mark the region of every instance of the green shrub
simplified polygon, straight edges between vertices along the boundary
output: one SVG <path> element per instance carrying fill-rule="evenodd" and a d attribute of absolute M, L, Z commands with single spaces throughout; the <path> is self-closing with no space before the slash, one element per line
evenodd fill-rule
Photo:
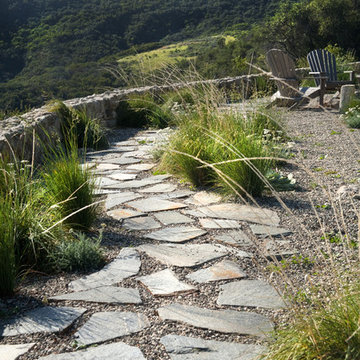
<path fill-rule="evenodd" d="M 355 128 L 359 129 L 360 127 L 360 100 L 356 99 L 351 102 L 347 111 L 346 111 L 344 116 L 346 124 L 351 128 Z"/>
<path fill-rule="evenodd" d="M 311 309 L 301 311 L 297 315 L 292 323 L 285 327 L 276 331 L 274 342 L 270 344 L 267 354 L 263 356 L 263 359 L 270 360 L 285 360 L 289 359 L 300 360 L 340 360 L 344 359 L 349 360 L 356 360 L 360 358 L 360 334 L 359 330 L 360 306 L 359 288 L 352 291 L 345 291 L 341 294 L 332 298 L 332 299 L 327 305 L 321 304 L 315 307 L 313 302 Z"/>
<path fill-rule="evenodd" d="M 79 232 L 72 241 L 61 241 L 50 255 L 53 268 L 57 270 L 69 272 L 74 271 L 83 271 L 96 270 L 103 266 L 105 262 L 102 250 L 100 246 L 101 236 L 98 239 L 94 240 Z"/>
<path fill-rule="evenodd" d="M 167 127 L 172 120 L 171 108 L 168 103 L 165 103 L 163 98 L 159 96 L 157 97 L 147 94 L 145 95 L 131 95 L 127 100 L 120 103 L 116 111 L 117 113 L 117 125 L 120 127 L 127 127 L 140 128 L 147 127 L 162 128 Z"/>
<path fill-rule="evenodd" d="M 97 216 L 98 206 L 94 205 L 94 193 L 96 186 L 94 177 L 90 170 L 81 166 L 77 151 L 76 146 L 73 142 L 66 151 L 61 148 L 49 155 L 44 166 L 42 173 L 42 178 L 47 197 L 51 203 L 59 209 L 62 217 L 67 219 L 64 222 L 74 228 L 89 229 Z"/>
<path fill-rule="evenodd" d="M 99 120 L 91 118 L 88 116 L 85 110 L 76 110 L 69 108 L 62 102 L 57 102 L 51 110 L 56 112 L 62 121 L 62 131 L 64 139 L 66 140 L 75 136 L 79 148 L 91 148 L 97 150 L 106 149 L 109 145 L 108 141 L 105 135 L 104 130 Z"/>

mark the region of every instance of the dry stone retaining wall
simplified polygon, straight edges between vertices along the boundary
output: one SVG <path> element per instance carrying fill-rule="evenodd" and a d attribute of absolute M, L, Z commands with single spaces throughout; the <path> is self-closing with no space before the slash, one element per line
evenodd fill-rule
<path fill-rule="evenodd" d="M 31 159 L 33 151 L 36 161 L 41 158 L 40 143 L 49 144 L 62 140 L 60 118 L 45 105 L 39 109 L 35 109 L 23 115 L 9 118 L 0 122 L 0 153 L 4 156 L 8 156 L 12 159 L 12 152 L 22 159 Z M 66 105 L 75 109 L 85 109 L 87 113 L 90 117 L 97 118 L 101 120 L 106 127 L 115 127 L 116 123 L 116 110 L 120 102 L 129 96 L 134 94 L 159 93 L 170 90 L 179 89 L 185 86 L 203 84 L 211 84 L 226 88 L 240 88 L 245 86 L 261 75 L 249 75 L 236 77 L 202 81 L 196 81 L 185 84 L 181 83 L 163 86 L 148 86 L 139 88 L 127 89 L 117 89 L 99 94 L 94 94 L 86 97 L 71 99 L 64 102 Z M 37 139 L 34 146 L 33 139 Z"/>

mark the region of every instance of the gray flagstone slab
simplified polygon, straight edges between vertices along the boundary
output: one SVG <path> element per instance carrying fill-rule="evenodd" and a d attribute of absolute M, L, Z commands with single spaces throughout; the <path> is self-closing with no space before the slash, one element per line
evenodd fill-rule
<path fill-rule="evenodd" d="M 227 333 L 234 333 L 246 335 L 251 335 L 263 337 L 268 333 L 273 330 L 273 323 L 263 315 L 249 312 L 242 312 L 231 310 L 212 310 L 191 306 L 174 303 L 158 308 L 158 314 L 162 320 L 168 320 L 177 321 L 197 327 Z"/>
<path fill-rule="evenodd" d="M 115 259 L 104 267 L 102 270 L 73 281 L 68 286 L 70 290 L 77 291 L 88 290 L 92 288 L 115 284 L 125 279 L 138 273 L 141 265 L 140 257 L 137 251 L 132 248 L 123 248 Z"/>
<path fill-rule="evenodd" d="M 189 190 L 178 190 L 170 193 L 158 194 L 157 197 L 162 199 L 166 199 L 170 200 L 171 199 L 184 198 L 189 196 L 194 193 L 193 192 Z"/>
<path fill-rule="evenodd" d="M 227 249 L 219 245 L 203 244 L 161 244 L 157 245 L 149 244 L 138 246 L 138 250 L 146 252 L 148 256 L 152 257 L 165 264 L 182 267 L 193 267 L 224 256 L 228 253 Z"/>
<path fill-rule="evenodd" d="M 96 167 L 95 168 L 94 170 L 97 172 L 104 171 L 119 170 L 121 166 L 113 164 L 108 164 L 96 162 L 90 162 L 85 164 L 90 164 Z"/>
<path fill-rule="evenodd" d="M 214 236 L 214 239 L 220 242 L 226 243 L 226 244 L 238 246 L 250 246 L 254 244 L 251 240 L 242 230 L 238 229 L 238 230 L 231 231 L 224 234 L 218 234 Z"/>
<path fill-rule="evenodd" d="M 146 360 L 141 351 L 137 347 L 131 346 L 121 342 L 118 342 L 105 345 L 101 345 L 96 347 L 87 348 L 87 349 L 74 352 L 70 352 L 59 354 L 50 355 L 43 357 L 39 358 L 39 360 L 104 360 L 102 359 L 111 360 Z"/>
<path fill-rule="evenodd" d="M 133 173 L 119 172 L 115 172 L 117 173 L 112 173 L 108 175 L 111 178 L 120 181 L 135 180 L 137 176 L 138 175 Z"/>
<path fill-rule="evenodd" d="M 253 307 L 258 307 L 274 309 L 279 309 L 285 307 L 285 304 L 283 300 L 272 286 L 265 282 L 260 280 L 240 280 L 242 281 L 232 282 L 221 286 L 221 290 L 217 302 L 220 305 L 242 306 Z"/>
<path fill-rule="evenodd" d="M 132 170 L 143 171 L 151 170 L 156 164 L 152 163 L 142 163 L 140 164 L 135 164 L 127 166 L 126 169 Z"/>
<path fill-rule="evenodd" d="M 108 189 L 102 188 L 104 189 L 95 189 L 94 194 L 97 196 L 99 196 L 111 194 L 119 194 L 119 190 L 115 189 Z"/>
<path fill-rule="evenodd" d="M 291 249 L 291 241 L 277 240 L 268 239 L 263 245 L 263 252 L 265 255 L 269 260 L 273 260 L 273 258 L 276 258 L 277 260 L 281 260 L 287 257 L 293 256 L 299 252 L 294 249 Z"/>
<path fill-rule="evenodd" d="M 192 292 L 197 290 L 196 287 L 192 286 L 180 281 L 169 268 L 149 275 L 136 278 L 145 285 L 154 296 L 169 296 L 185 292 Z"/>
<path fill-rule="evenodd" d="M 207 229 L 228 229 L 239 228 L 241 227 L 238 221 L 234 220 L 215 219 L 203 218 L 198 220 L 200 221 L 201 226 Z"/>
<path fill-rule="evenodd" d="M 250 225 L 250 228 L 253 233 L 261 237 L 266 237 L 285 236 L 291 234 L 291 231 L 287 229 L 278 227 L 271 226 L 259 225 L 253 224 L 255 225 Z"/>
<path fill-rule="evenodd" d="M 228 219 L 235 220 L 252 222 L 267 225 L 271 225 L 278 226 L 280 220 L 278 216 L 274 211 L 266 209 L 259 208 L 251 206 L 231 203 L 227 203 L 223 204 L 217 204 L 198 208 L 192 211 L 192 214 L 189 210 L 189 214 L 199 217 L 206 217 Z"/>
<path fill-rule="evenodd" d="M 112 187 L 115 185 L 119 185 L 121 183 L 117 180 L 116 180 L 106 177 L 100 177 L 95 180 L 96 185 L 101 188 L 105 188 Z"/>
<path fill-rule="evenodd" d="M 141 162 L 141 160 L 136 158 L 126 157 L 122 156 L 124 157 L 118 157 L 102 159 L 103 164 L 104 163 L 107 163 L 121 165 L 127 165 L 139 163 Z"/>
<path fill-rule="evenodd" d="M 147 238 L 159 241 L 173 242 L 178 243 L 188 241 L 203 235 L 207 233 L 206 231 L 195 227 L 173 227 L 169 228 L 165 228 L 155 232 L 145 235 L 145 238 Z"/>
<path fill-rule="evenodd" d="M 136 230 L 140 230 L 138 231 L 144 230 L 148 230 L 157 229 L 161 227 L 160 223 L 159 223 L 151 217 L 147 216 L 143 216 L 145 217 L 138 217 L 130 219 L 125 219 L 123 223 L 123 227 L 127 229 L 135 231 Z"/>
<path fill-rule="evenodd" d="M 199 283 L 205 283 L 215 281 L 242 278 L 246 277 L 246 275 L 240 267 L 239 265 L 232 261 L 224 260 L 210 267 L 203 269 L 197 271 L 187 275 L 186 278 Z"/>
<path fill-rule="evenodd" d="M 80 345 L 88 345 L 102 342 L 138 332 L 144 329 L 150 325 L 149 321 L 145 315 L 140 313 L 124 312 L 100 312 L 92 315 L 88 321 L 73 335 Z"/>
<path fill-rule="evenodd" d="M 141 297 L 138 289 L 118 287 L 112 286 L 104 286 L 88 290 L 59 295 L 51 297 L 50 300 L 69 300 L 76 301 L 93 302 L 100 303 L 123 304 L 138 304 L 142 303 Z"/>
<path fill-rule="evenodd" d="M 165 225 L 177 224 L 184 223 L 191 223 L 195 221 L 195 220 L 188 217 L 176 211 L 162 211 L 164 212 L 159 212 L 154 214 L 154 215 L 159 221 Z"/>
<path fill-rule="evenodd" d="M 210 340 L 206 340 L 199 338 L 188 337 L 176 335 L 166 335 L 160 339 L 161 344 L 163 344 L 171 360 L 250 360 L 255 360 L 259 358 L 259 356 L 265 352 L 265 347 L 259 345 L 232 343 L 234 342 L 226 342 Z"/>
<path fill-rule="evenodd" d="M 132 180 L 124 182 L 120 184 L 119 183 L 118 189 L 143 188 L 141 187 L 143 187 L 163 182 L 165 180 L 171 176 L 168 175 L 154 175 L 156 176 L 152 176 L 139 180 Z"/>
<path fill-rule="evenodd" d="M 166 200 L 160 199 L 156 197 L 151 197 L 145 199 L 137 200 L 130 202 L 129 201 L 126 205 L 134 208 L 140 211 L 147 212 L 152 212 L 169 210 L 173 210 L 186 207 L 188 205 L 182 204 L 184 203 L 173 202 Z"/>
<path fill-rule="evenodd" d="M 18 357 L 28 352 L 35 344 L 36 343 L 27 343 L 27 344 L 7 345 L 0 345 L 0 359 L 3 360 L 14 360 L 18 359 Z"/>
<path fill-rule="evenodd" d="M 220 202 L 223 198 L 221 196 L 217 194 L 204 191 L 200 191 L 202 192 L 195 193 L 193 197 L 187 200 L 187 203 L 195 205 L 203 205 L 203 206 L 212 204 Z"/>
<path fill-rule="evenodd" d="M 164 183 L 166 184 L 156 184 L 156 185 L 139 190 L 140 193 L 165 193 L 175 191 L 177 187 L 175 187 L 177 186 L 172 184 L 168 184 Z"/>
<path fill-rule="evenodd" d="M 112 209 L 114 207 L 124 203 L 130 201 L 137 199 L 141 197 L 142 196 L 133 192 L 119 192 L 115 195 L 113 194 L 109 196 L 107 196 L 105 203 L 105 209 L 108 210 Z"/>
<path fill-rule="evenodd" d="M 106 214 L 117 220 L 121 220 L 129 218 L 137 217 L 141 216 L 145 216 L 146 214 L 134 210 L 122 208 L 121 209 L 117 209 L 106 212 L 108 213 Z"/>
<path fill-rule="evenodd" d="M 52 333 L 62 331 L 69 327 L 78 318 L 87 310 L 83 308 L 63 307 L 56 307 L 48 306 L 39 308 L 26 312 L 22 317 L 5 320 L 0 321 L 0 336 L 14 336 L 24 334 L 32 334 L 41 332 Z"/>

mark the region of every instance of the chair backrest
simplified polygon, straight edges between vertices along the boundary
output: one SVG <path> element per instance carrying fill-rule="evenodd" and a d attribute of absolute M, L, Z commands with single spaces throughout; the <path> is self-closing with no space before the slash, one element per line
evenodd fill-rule
<path fill-rule="evenodd" d="M 277 49 L 270 49 L 266 54 L 266 59 L 268 64 L 275 79 L 277 78 L 279 79 L 276 83 L 281 96 L 294 98 L 299 96 L 298 88 L 299 82 L 296 75 L 295 68 L 295 64 L 292 58 L 286 53 L 281 50 Z"/>
<path fill-rule="evenodd" d="M 281 78 L 292 79 L 296 79 L 295 64 L 291 57 L 286 53 L 281 50 L 277 49 L 270 49 L 266 54 L 266 59 L 269 66 L 274 77 Z"/>
<path fill-rule="evenodd" d="M 336 64 L 335 56 L 328 51 L 324 49 L 318 49 L 310 52 L 307 56 L 308 63 L 312 72 L 324 72 L 328 78 L 327 81 L 337 81 L 337 77 Z M 315 82 L 319 87 L 320 81 L 315 75 Z"/>

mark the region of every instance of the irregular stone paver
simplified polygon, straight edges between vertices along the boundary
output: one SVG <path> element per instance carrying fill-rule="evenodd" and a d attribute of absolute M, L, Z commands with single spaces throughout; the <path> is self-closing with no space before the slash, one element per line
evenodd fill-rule
<path fill-rule="evenodd" d="M 119 184 L 118 188 L 121 189 L 140 188 L 151 185 L 163 182 L 165 180 L 171 176 L 165 175 L 154 175 L 156 176 L 152 176 L 139 180 L 133 180 L 124 182 L 120 184 Z"/>
<path fill-rule="evenodd" d="M 107 163 L 121 165 L 126 165 L 135 164 L 141 162 L 141 160 L 136 158 L 126 157 L 113 157 L 115 158 L 110 158 L 102 159 L 103 164 L 104 163 Z"/>
<path fill-rule="evenodd" d="M 273 323 L 265 317 L 265 316 L 249 312 L 242 312 L 231 310 L 212 310 L 191 306 L 174 303 L 166 306 L 158 308 L 158 314 L 162 320 L 167 320 L 178 321 L 190 325 L 201 328 L 213 330 L 225 333 L 234 333 L 246 335 L 264 336 L 268 333 L 273 330 Z"/>
<path fill-rule="evenodd" d="M 283 300 L 272 286 L 265 282 L 260 280 L 240 280 L 242 281 L 232 282 L 221 286 L 221 290 L 217 302 L 220 305 L 242 306 L 255 307 L 260 307 L 274 309 L 279 309 L 285 307 L 285 304 Z"/>
<path fill-rule="evenodd" d="M 175 185 L 171 184 L 156 184 L 156 185 L 143 189 L 142 189 L 138 192 L 145 193 L 165 193 L 175 191 L 177 187 Z"/>
<path fill-rule="evenodd" d="M 238 229 L 239 230 L 232 231 L 225 234 L 214 235 L 214 239 L 216 240 L 227 244 L 238 246 L 250 246 L 254 244 L 251 240 L 242 230 Z"/>
<path fill-rule="evenodd" d="M 136 179 L 137 175 L 138 174 L 131 173 L 119 172 L 115 172 L 117 173 L 113 173 L 109 174 L 109 177 L 116 180 L 121 181 L 132 180 Z"/>
<path fill-rule="evenodd" d="M 250 225 L 250 228 L 253 233 L 261 237 L 270 237 L 281 236 L 281 235 L 285 236 L 291 234 L 291 231 L 287 229 L 272 226 L 258 225 Z"/>
<path fill-rule="evenodd" d="M 165 225 L 177 224 L 184 223 L 190 223 L 196 221 L 178 212 L 174 211 L 163 211 L 165 212 L 160 212 L 153 215 L 159 220 L 159 221 Z"/>
<path fill-rule="evenodd" d="M 246 274 L 242 270 L 239 265 L 232 261 L 224 260 L 208 268 L 201 269 L 186 276 L 189 279 L 199 283 L 205 283 L 214 281 L 231 279 L 240 278 L 246 277 Z"/>
<path fill-rule="evenodd" d="M 100 312 L 92 315 L 90 318 L 74 335 L 79 345 L 88 345 L 105 341 L 138 332 L 149 326 L 150 324 L 146 316 L 140 313 L 124 312 Z"/>
<path fill-rule="evenodd" d="M 27 344 L 7 345 L 0 345 L 0 359 L 3 360 L 14 360 L 18 359 L 18 357 L 24 354 L 30 350 L 35 344 L 36 343 L 27 343 Z"/>
<path fill-rule="evenodd" d="M 39 358 L 39 360 L 99 360 L 103 359 L 112 360 L 146 360 L 141 351 L 136 347 L 130 346 L 126 344 L 121 342 L 116 342 L 118 343 L 113 343 L 96 347 L 69 353 L 57 354 L 47 356 Z"/>
<path fill-rule="evenodd" d="M 112 194 L 118 194 L 119 192 L 119 190 L 113 189 L 95 189 L 94 194 L 97 196 Z"/>
<path fill-rule="evenodd" d="M 189 190 L 177 190 L 177 191 L 169 193 L 159 194 L 157 196 L 158 198 L 165 199 L 171 199 L 184 198 L 189 196 L 194 193 L 193 192 Z"/>
<path fill-rule="evenodd" d="M 55 296 L 50 298 L 50 300 L 65 300 L 80 301 L 101 303 L 124 304 L 138 304 L 142 303 L 142 301 L 138 289 L 127 288 L 111 286 L 104 286 L 84 291 L 76 292 Z"/>
<path fill-rule="evenodd" d="M 145 238 L 147 238 L 159 241 L 173 242 L 178 243 L 188 241 L 195 238 L 203 235 L 207 233 L 206 231 L 195 227 L 173 227 L 171 228 L 165 228 L 155 232 L 145 235 Z"/>
<path fill-rule="evenodd" d="M 137 251 L 132 248 L 123 248 L 120 252 L 116 259 L 105 266 L 102 270 L 71 282 L 68 286 L 70 290 L 77 291 L 88 290 L 92 288 L 115 284 L 125 279 L 138 273 L 141 265 L 140 257 Z"/>
<path fill-rule="evenodd" d="M 101 188 L 106 188 L 113 187 L 115 185 L 119 185 L 120 183 L 119 181 L 112 179 L 111 179 L 107 177 L 102 177 L 97 179 L 96 180 L 96 185 Z"/>
<path fill-rule="evenodd" d="M 146 214 L 134 210 L 121 208 L 123 209 L 118 209 L 107 212 L 107 214 L 117 220 L 121 220 L 134 217 L 145 216 Z"/>
<path fill-rule="evenodd" d="M 89 164 L 94 164 L 96 168 L 95 167 L 95 171 L 102 171 L 119 170 L 120 168 L 120 166 L 119 165 L 111 164 L 100 163 L 96 162 L 93 162 Z"/>
<path fill-rule="evenodd" d="M 294 249 L 289 249 L 291 244 L 291 241 L 287 241 L 267 240 L 263 246 L 263 252 L 265 255 L 269 260 L 273 260 L 274 257 L 278 260 L 282 260 L 284 258 L 295 255 L 297 253 Z"/>
<path fill-rule="evenodd" d="M 217 203 L 221 201 L 221 196 L 214 193 L 206 192 L 207 191 L 203 191 L 196 193 L 192 198 L 192 199 L 187 200 L 188 203 L 196 205 L 204 205 L 202 206 L 209 205 L 215 203 Z"/>
<path fill-rule="evenodd" d="M 115 145 L 118 152 L 128 152 L 135 151 L 136 149 L 135 145 L 138 145 L 134 142 L 135 143 L 131 144 L 125 145 L 127 144 L 119 145 Z"/>
<path fill-rule="evenodd" d="M 148 256 L 152 257 L 165 264 L 183 267 L 193 267 L 214 259 L 216 259 L 225 256 L 228 252 L 224 247 L 208 244 L 188 244 L 184 245 L 180 244 L 160 244 L 158 245 L 146 244 L 138 247 L 139 250 L 146 252 Z"/>
<path fill-rule="evenodd" d="M 267 225 L 272 225 L 276 226 L 279 224 L 280 220 L 278 216 L 274 211 L 266 209 L 259 208 L 251 206 L 229 203 L 219 204 L 202 207 L 197 208 L 192 214 L 197 214 L 193 216 L 204 217 L 219 218 L 235 220 L 252 222 Z"/>
<path fill-rule="evenodd" d="M 143 283 L 149 290 L 154 296 L 168 296 L 173 295 L 184 292 L 192 292 L 197 290 L 196 287 L 192 286 L 180 281 L 169 268 L 149 275 L 136 278 Z"/>
<path fill-rule="evenodd" d="M 150 163 L 143 163 L 141 164 L 135 164 L 127 166 L 126 169 L 132 170 L 143 171 L 151 170 L 156 164 Z"/>
<path fill-rule="evenodd" d="M 138 231 L 144 230 L 148 230 L 157 229 L 161 227 L 160 223 L 159 223 L 151 217 L 147 216 L 143 216 L 145 217 L 138 217 L 124 220 L 123 225 L 124 228 L 135 231 L 136 230 L 140 230 Z"/>
<path fill-rule="evenodd" d="M 140 211 L 147 212 L 152 212 L 168 210 L 172 210 L 186 207 L 187 205 L 180 203 L 176 202 L 172 202 L 167 200 L 160 199 L 155 197 L 151 197 L 149 198 L 140 200 L 136 200 L 128 203 L 126 205 L 130 206 Z"/>
<path fill-rule="evenodd" d="M 215 219 L 211 219 L 205 218 L 203 219 L 199 219 L 201 226 L 207 229 L 226 229 L 239 228 L 241 227 L 238 221 L 234 220 Z"/>
<path fill-rule="evenodd" d="M 250 360 L 256 360 L 265 350 L 264 346 L 256 345 L 252 345 L 201 339 L 199 338 L 188 337 L 176 335 L 166 335 L 159 340 L 165 347 L 167 352 L 172 360 Z"/>
<path fill-rule="evenodd" d="M 63 307 L 55 307 L 49 306 L 34 309 L 25 313 L 22 317 L 3 321 L 0 322 L 0 336 L 14 336 L 24 334 L 32 334 L 41 332 L 50 333 L 62 331 L 69 327 L 72 323 L 84 313 L 87 310 L 83 308 Z"/>
<path fill-rule="evenodd" d="M 139 195 L 133 192 L 120 192 L 115 195 L 108 196 L 105 203 L 105 209 L 108 210 L 112 209 L 114 207 L 126 202 L 134 200 L 141 197 L 141 195 Z"/>

